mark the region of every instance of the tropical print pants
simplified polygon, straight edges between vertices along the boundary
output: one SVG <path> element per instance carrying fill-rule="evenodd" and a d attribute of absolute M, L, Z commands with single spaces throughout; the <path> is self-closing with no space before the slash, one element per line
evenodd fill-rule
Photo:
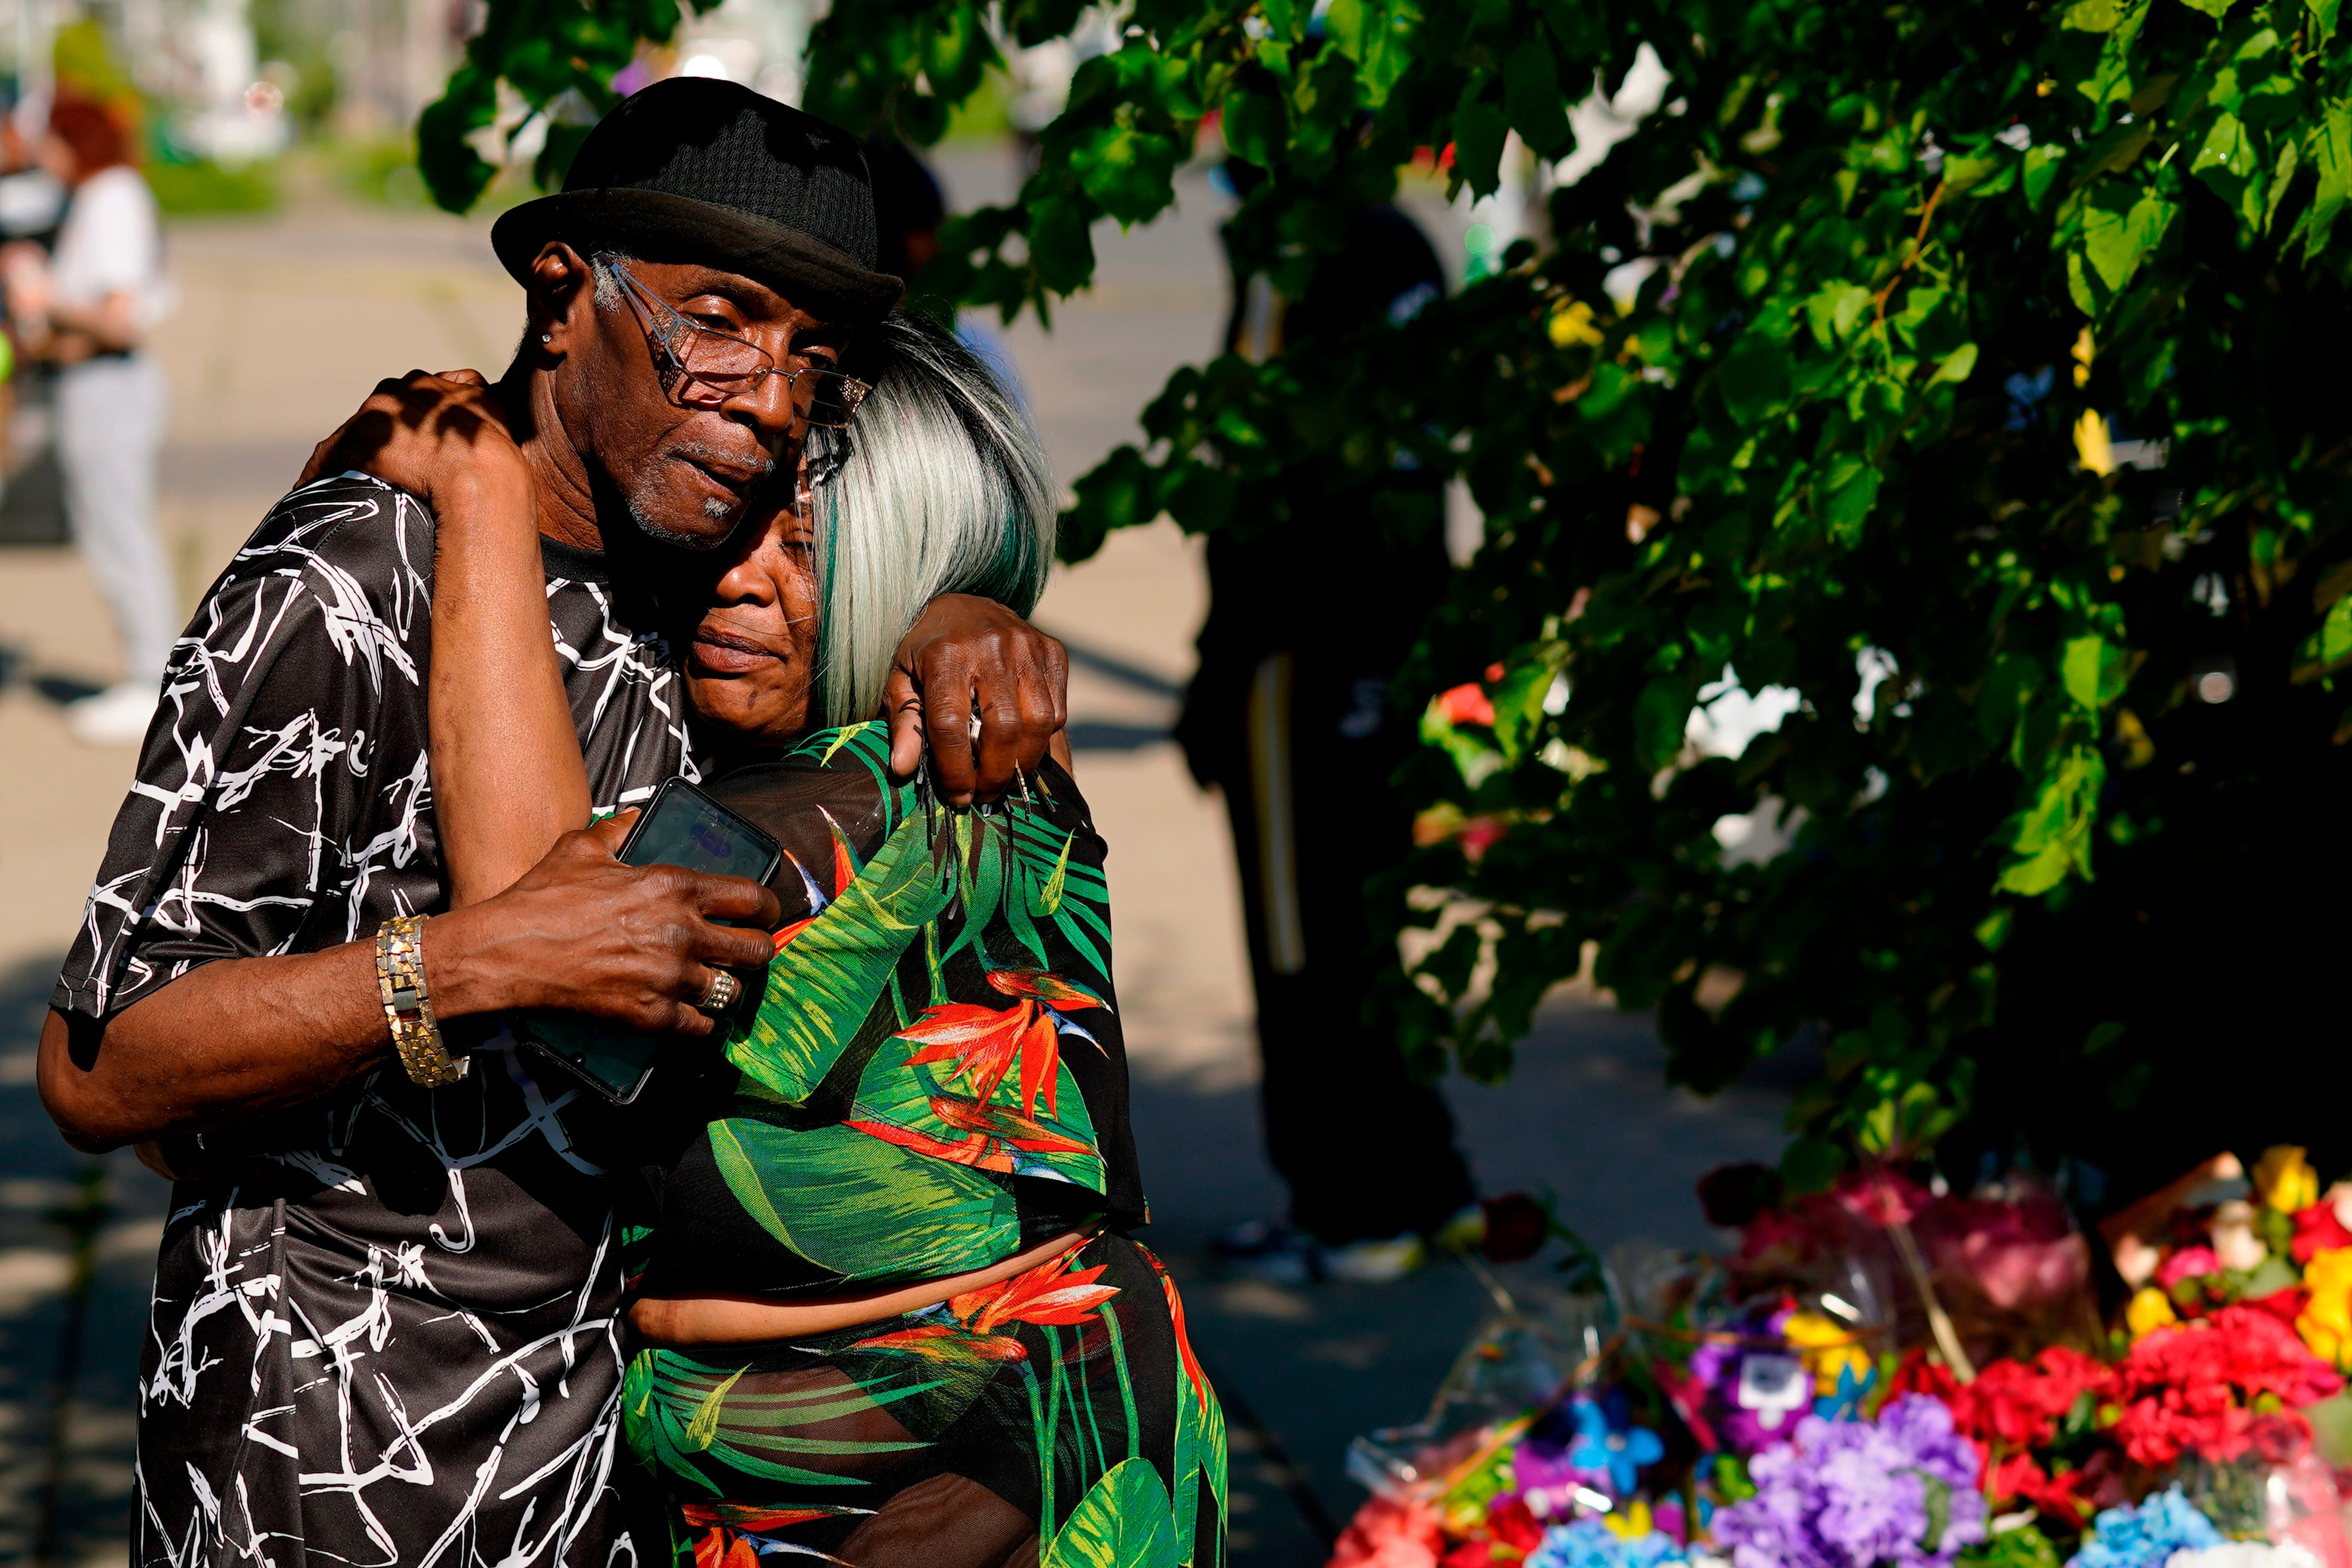
<path fill-rule="evenodd" d="M 915 1313 L 795 1341 L 695 1350 L 645 1349 L 633 1361 L 622 1394 L 627 1442 L 670 1500 L 674 1559 L 683 1568 L 755 1568 L 763 1557 L 846 1563 L 860 1568 L 1223 1568 L 1227 1448 L 1222 1411 L 1190 1347 L 1177 1289 L 1158 1259 L 1133 1240 L 1105 1233 L 1019 1277 Z"/>

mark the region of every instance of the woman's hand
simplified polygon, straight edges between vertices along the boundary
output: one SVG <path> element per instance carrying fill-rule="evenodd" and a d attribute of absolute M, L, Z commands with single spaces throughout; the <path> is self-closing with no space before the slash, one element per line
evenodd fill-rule
<path fill-rule="evenodd" d="M 694 1006 L 719 969 L 761 970 L 773 955 L 769 931 L 782 919 L 777 898 L 759 882 L 665 867 L 630 868 L 614 858 L 637 815 L 630 810 L 567 835 L 514 885 L 494 898 L 436 917 L 425 927 L 425 972 L 437 1010 L 449 1016 L 510 1008 L 549 1008 L 590 1015 L 650 1031 L 707 1036 L 714 1021 Z M 745 922 L 740 927 L 715 924 L 718 920 Z"/>
<path fill-rule="evenodd" d="M 461 369 L 438 374 L 414 370 L 402 378 L 381 381 L 354 415 L 315 448 L 298 482 L 305 485 L 324 475 L 357 469 L 417 495 L 448 526 L 499 526 L 536 533 L 530 469 L 507 425 L 505 412 L 479 371 Z"/>
<path fill-rule="evenodd" d="M 891 732 L 891 769 L 903 776 L 914 773 L 928 743 L 940 797 L 953 805 L 999 797 L 1013 788 L 1019 776 L 1034 773 L 1066 722 L 1067 656 L 1063 645 L 994 601 L 967 595 L 944 595 L 933 599 L 899 647 L 883 694 Z"/>

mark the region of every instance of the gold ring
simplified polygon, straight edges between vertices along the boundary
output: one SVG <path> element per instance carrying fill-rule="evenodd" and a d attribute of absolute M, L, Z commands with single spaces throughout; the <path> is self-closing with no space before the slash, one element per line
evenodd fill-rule
<path fill-rule="evenodd" d="M 698 1009 L 706 1013 L 716 1014 L 731 1007 L 742 994 L 741 983 L 733 973 L 722 970 L 715 972 L 711 980 L 696 1004 Z"/>

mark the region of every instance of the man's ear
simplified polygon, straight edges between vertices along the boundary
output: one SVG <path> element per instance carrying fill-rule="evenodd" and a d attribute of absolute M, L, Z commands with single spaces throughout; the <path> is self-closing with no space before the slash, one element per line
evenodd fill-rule
<path fill-rule="evenodd" d="M 557 357 L 570 352 L 574 335 L 587 330 L 594 309 L 593 268 L 577 252 L 562 242 L 551 241 L 544 245 L 531 264 L 528 287 L 530 347 Z"/>

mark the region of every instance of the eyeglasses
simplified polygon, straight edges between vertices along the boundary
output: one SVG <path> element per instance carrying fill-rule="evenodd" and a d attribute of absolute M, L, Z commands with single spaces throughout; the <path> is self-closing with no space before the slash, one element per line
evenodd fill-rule
<path fill-rule="evenodd" d="M 622 280 L 632 305 L 658 353 L 656 366 L 665 394 L 699 384 L 723 400 L 745 393 L 757 393 L 770 375 L 782 376 L 802 418 L 811 426 L 831 428 L 846 427 L 861 401 L 872 390 L 869 384 L 829 367 L 805 363 L 791 369 L 780 367 L 769 353 L 747 340 L 693 322 L 645 287 L 624 265 L 607 255 L 595 258 Z"/>

